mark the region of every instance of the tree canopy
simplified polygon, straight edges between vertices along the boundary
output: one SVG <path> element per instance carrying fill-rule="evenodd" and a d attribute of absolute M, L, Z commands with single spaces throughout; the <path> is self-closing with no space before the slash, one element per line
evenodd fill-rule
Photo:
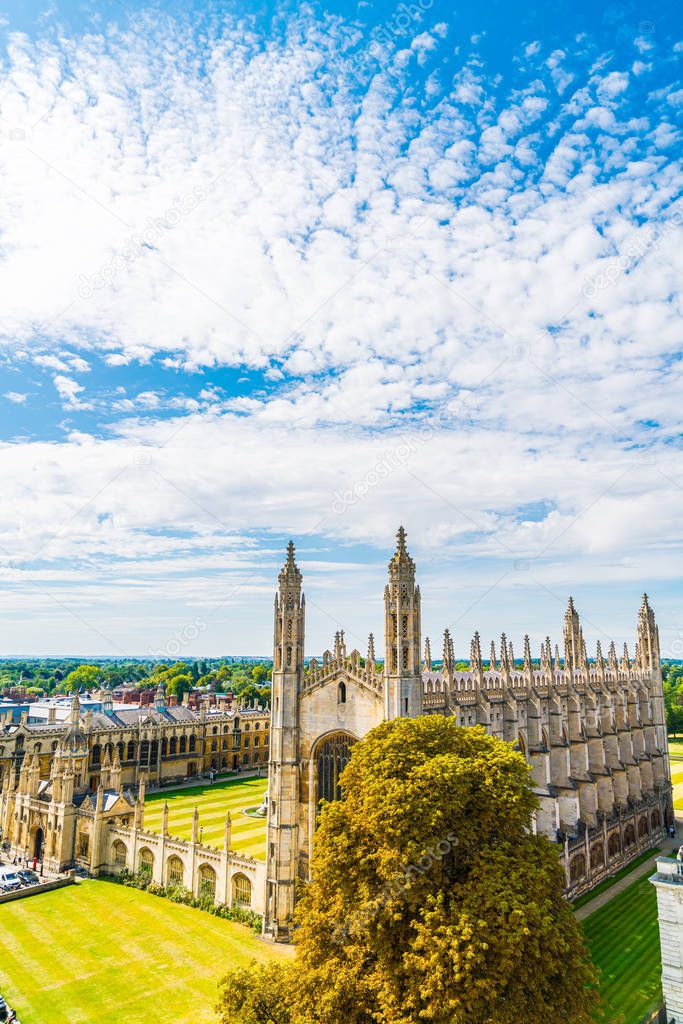
<path fill-rule="evenodd" d="M 554 844 L 530 831 L 535 802 L 525 758 L 480 728 L 461 728 L 443 716 L 384 722 L 356 745 L 341 780 L 343 800 L 323 806 L 314 842 L 312 876 L 298 905 L 297 956 L 293 965 L 280 969 L 283 988 L 274 1001 L 273 976 L 269 976 L 268 1016 L 260 1016 L 248 990 L 238 1004 L 222 1002 L 223 1024 L 249 1024 L 269 1020 L 278 1024 L 543 1024 L 550 1018 L 588 1024 L 594 999 L 594 973 L 570 905 L 562 898 L 563 876 Z"/>

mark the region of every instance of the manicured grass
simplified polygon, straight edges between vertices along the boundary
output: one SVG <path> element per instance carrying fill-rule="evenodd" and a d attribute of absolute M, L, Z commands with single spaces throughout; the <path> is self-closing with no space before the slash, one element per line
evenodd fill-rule
<path fill-rule="evenodd" d="M 244 809 L 260 806 L 267 788 L 267 778 L 234 779 L 213 784 L 203 783 L 195 787 L 173 790 L 161 790 L 147 796 L 145 803 L 145 828 L 151 831 L 160 831 L 164 801 L 168 801 L 169 807 L 168 829 L 170 835 L 180 838 L 190 838 L 195 804 L 199 809 L 199 823 L 202 828 L 202 842 L 222 849 L 224 841 L 226 815 L 230 813 L 232 821 L 232 847 L 235 851 L 257 859 L 265 859 L 266 819 L 250 817 L 244 814 Z"/>
<path fill-rule="evenodd" d="M 584 920 L 583 927 L 593 960 L 600 973 L 600 990 L 606 1012 L 605 1020 L 610 1024 L 640 1024 L 641 1020 L 661 996 L 661 963 L 658 928 L 656 891 L 647 879 L 654 873 L 650 870 L 625 890 Z"/>
<path fill-rule="evenodd" d="M 669 736 L 668 740 L 669 752 L 674 758 L 683 758 L 683 738 L 675 738 Z"/>
<path fill-rule="evenodd" d="M 245 927 L 140 891 L 104 881 L 88 881 L 74 886 L 0 906 L 1 955 L 0 960 L 0 991 L 16 1009 L 22 1024 L 214 1024 L 218 982 L 229 967 L 281 955 L 280 950 L 259 940 Z"/>
<path fill-rule="evenodd" d="M 583 894 L 572 902 L 572 906 L 575 910 L 587 904 L 602 893 L 610 888 L 618 881 L 623 878 L 643 863 L 651 859 L 662 850 L 659 847 L 644 852 L 636 858 L 629 864 L 619 870 L 613 875 L 605 879 L 588 892 Z"/>

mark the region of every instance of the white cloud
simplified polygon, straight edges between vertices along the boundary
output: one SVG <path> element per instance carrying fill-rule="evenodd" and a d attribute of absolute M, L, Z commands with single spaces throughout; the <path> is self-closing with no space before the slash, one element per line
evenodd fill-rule
<path fill-rule="evenodd" d="M 221 564 L 226 579 L 207 579 L 212 555 L 249 527 L 243 558 L 265 563 L 243 592 L 267 595 L 277 566 L 271 534 L 291 532 L 340 549 L 350 544 L 386 545 L 404 515 L 434 593 L 460 594 L 462 559 L 473 587 L 500 578 L 516 558 L 533 559 L 544 587 L 670 581 L 679 554 L 678 475 L 670 443 L 680 435 L 680 222 L 674 200 L 683 182 L 676 156 L 675 91 L 650 95 L 647 119 L 634 117 L 627 72 L 606 71 L 611 56 L 590 54 L 590 71 L 581 77 L 565 48 L 511 85 L 493 80 L 477 58 L 460 68 L 450 84 L 441 67 L 430 68 L 439 27 L 402 39 L 403 56 L 417 50 L 424 63 L 425 92 L 406 80 L 399 52 L 374 60 L 367 89 L 357 96 L 355 71 L 340 57 L 343 28 L 313 26 L 303 14 L 299 32 L 269 43 L 233 24 L 200 53 L 166 21 L 106 40 L 95 35 L 68 41 L 70 78 L 60 77 L 64 54 L 57 44 L 14 37 L 0 83 L 3 115 L 18 131 L 0 171 L 1 194 L 17 196 L 0 210 L 4 280 L 0 306 L 8 350 L 51 372 L 71 427 L 82 409 L 109 413 L 110 440 L 93 439 L 80 424 L 63 444 L 19 444 L 0 450 L 7 510 L 0 522 L 2 546 L 42 565 L 87 614 L 89 592 L 107 612 L 154 590 L 158 564 L 177 571 L 180 610 L 207 604 L 244 566 L 232 549 Z M 144 380 L 107 394 L 75 379 L 100 362 L 132 375 L 137 361 L 177 372 L 177 394 Z M 227 365 L 258 370 L 269 386 L 231 396 L 212 387 L 212 372 Z M 364 483 L 382 458 L 398 464 L 339 516 L 334 495 Z M 207 383 L 196 400 L 186 396 L 184 370 L 205 370 Z M 403 460 L 395 454 L 429 423 L 434 432 Z M 14 570 L 13 585 L 30 593 L 30 570 Z M 41 482 L 41 502 L 26 487 L 26 465 Z M 526 58 L 540 54 L 540 43 L 529 43 Z"/>
<path fill-rule="evenodd" d="M 24 404 L 29 396 L 25 393 L 21 393 L 13 391 L 8 392 L 4 393 L 4 397 L 9 401 L 15 404 Z"/>
<path fill-rule="evenodd" d="M 83 386 L 73 379 L 60 374 L 58 374 L 52 380 L 65 407 L 69 409 L 83 409 L 90 408 L 89 404 L 82 402 L 79 396 L 84 390 Z"/>

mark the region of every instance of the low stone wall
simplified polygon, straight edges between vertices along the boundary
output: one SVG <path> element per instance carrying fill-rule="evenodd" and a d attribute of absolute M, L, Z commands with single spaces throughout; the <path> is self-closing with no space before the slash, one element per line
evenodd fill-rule
<path fill-rule="evenodd" d="M 42 893 L 58 889 L 75 884 L 75 878 L 71 875 L 46 882 L 22 888 L 22 889 L 6 893 L 0 894 L 0 904 L 8 903 Z"/>

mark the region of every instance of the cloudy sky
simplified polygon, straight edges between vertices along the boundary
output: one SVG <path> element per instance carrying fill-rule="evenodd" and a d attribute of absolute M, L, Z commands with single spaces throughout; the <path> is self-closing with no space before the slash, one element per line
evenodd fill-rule
<path fill-rule="evenodd" d="M 647 588 L 661 624 L 665 654 L 683 657 L 681 380 L 683 21 L 672 2 L 445 3 L 270 3 L 10 0 L 2 26 L 0 77 L 0 575 L 0 653 L 163 654 L 270 653 L 274 580 L 291 535 L 305 576 L 310 653 L 320 653 L 340 626 L 362 650 L 370 630 L 381 636 L 383 579 L 398 523 L 406 525 L 423 592 L 424 624 L 436 652 L 447 624 L 463 657 L 475 628 L 486 642 L 506 630 L 521 655 L 522 636 L 559 638 L 566 599 L 573 592 L 589 640 L 632 641 L 640 595 Z"/>

